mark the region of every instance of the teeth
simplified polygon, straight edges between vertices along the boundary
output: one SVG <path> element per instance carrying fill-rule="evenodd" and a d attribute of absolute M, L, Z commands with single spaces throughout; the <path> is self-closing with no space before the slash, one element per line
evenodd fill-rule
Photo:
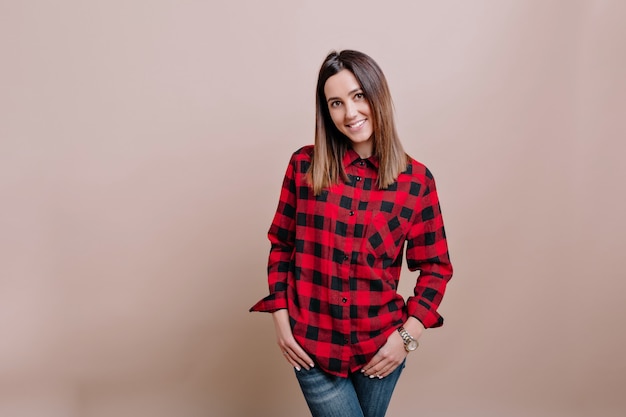
<path fill-rule="evenodd" d="M 366 122 L 364 121 L 366 120 L 362 120 L 360 121 L 359 121 L 353 124 L 349 125 L 348 126 L 348 127 L 353 128 L 359 127 Z"/>

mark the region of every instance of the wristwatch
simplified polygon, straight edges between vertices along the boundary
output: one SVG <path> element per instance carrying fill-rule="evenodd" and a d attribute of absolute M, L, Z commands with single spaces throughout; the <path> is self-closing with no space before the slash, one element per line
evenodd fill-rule
<path fill-rule="evenodd" d="M 416 350 L 419 345 L 418 340 L 414 339 L 402 326 L 397 329 L 401 336 L 403 340 L 405 349 L 408 353 L 409 352 Z"/>

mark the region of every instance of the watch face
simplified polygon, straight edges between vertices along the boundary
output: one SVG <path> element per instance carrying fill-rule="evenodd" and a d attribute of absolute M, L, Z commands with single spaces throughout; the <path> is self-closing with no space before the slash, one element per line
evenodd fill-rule
<path fill-rule="evenodd" d="M 415 340 L 410 340 L 406 347 L 407 347 L 407 350 L 412 351 L 416 350 L 418 346 L 418 342 Z"/>

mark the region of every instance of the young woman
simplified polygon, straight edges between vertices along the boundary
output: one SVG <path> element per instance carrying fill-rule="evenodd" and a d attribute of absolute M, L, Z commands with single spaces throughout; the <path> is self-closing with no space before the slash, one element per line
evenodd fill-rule
<path fill-rule="evenodd" d="M 382 71 L 370 57 L 357 51 L 331 52 L 322 64 L 317 82 L 315 145 L 301 148 L 292 155 L 283 183 L 278 208 L 268 234 L 271 245 L 268 265 L 269 295 L 250 309 L 272 313 L 279 347 L 287 362 L 292 365 L 313 417 L 383 417 L 408 354 L 416 349 L 424 329 L 441 326 L 443 321 L 437 310 L 452 272 L 434 178 L 426 167 L 405 154 L 395 128 L 390 92 Z M 409 270 L 419 271 L 413 295 L 405 301 L 397 291 L 404 251 Z"/>

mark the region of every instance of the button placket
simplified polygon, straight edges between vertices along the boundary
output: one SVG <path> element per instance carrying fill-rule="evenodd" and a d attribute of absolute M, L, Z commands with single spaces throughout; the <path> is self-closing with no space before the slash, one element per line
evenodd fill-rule
<path fill-rule="evenodd" d="M 351 183 L 353 187 L 352 202 L 351 206 L 348 212 L 352 232 L 353 234 L 357 224 L 362 223 L 362 218 L 363 214 L 360 208 L 360 201 L 364 186 L 364 179 L 367 167 L 365 160 L 360 160 L 353 164 L 351 171 Z M 350 277 L 355 273 L 354 268 L 356 268 L 357 260 L 354 256 L 348 256 L 356 253 L 354 247 L 355 243 L 360 240 L 354 235 L 350 240 L 350 253 L 345 253 L 344 263 L 350 266 Z M 349 311 L 351 304 L 351 291 L 349 290 L 343 293 L 340 300 L 345 309 Z M 347 327 L 343 329 L 346 336 L 343 341 L 344 346 L 352 345 L 349 335 L 352 330 L 350 323 L 352 319 L 347 319 L 346 324 Z"/>
<path fill-rule="evenodd" d="M 360 241 L 360 237 L 355 237 L 355 228 L 359 225 L 363 223 L 363 212 L 360 200 L 364 190 L 365 180 L 367 173 L 367 165 L 365 160 L 358 160 L 348 169 L 351 181 L 346 186 L 344 197 L 350 198 L 350 205 L 346 204 L 342 206 L 345 211 L 348 232 L 343 250 L 342 256 L 338 259 L 341 264 L 341 269 L 345 277 L 354 276 L 357 265 L 357 259 L 354 255 L 358 249 L 354 247 Z M 344 334 L 343 345 L 347 347 L 352 344 L 350 337 L 352 329 L 352 321 L 350 315 L 352 292 L 348 287 L 344 287 L 343 291 L 335 293 L 333 297 L 336 303 L 340 305 L 345 309 L 346 315 L 340 331 Z M 348 349 L 344 354 L 347 361 L 351 354 Z M 344 285 L 349 285 L 347 277 Z"/>

